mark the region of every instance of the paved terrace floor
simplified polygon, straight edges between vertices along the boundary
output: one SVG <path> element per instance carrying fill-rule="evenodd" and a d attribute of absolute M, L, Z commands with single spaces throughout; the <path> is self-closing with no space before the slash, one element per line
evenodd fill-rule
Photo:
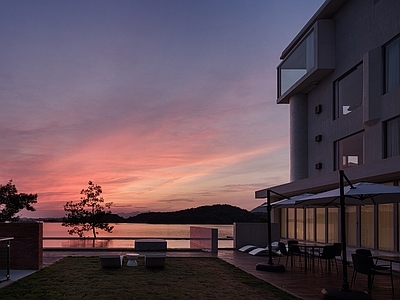
<path fill-rule="evenodd" d="M 300 268 L 300 264 L 297 261 L 295 267 L 290 267 L 290 261 L 284 273 L 275 273 L 255 270 L 258 263 L 267 263 L 269 257 L 265 256 L 253 256 L 247 253 L 243 253 L 236 250 L 219 250 L 218 254 L 195 251 L 166 251 L 167 257 L 218 257 L 223 260 L 291 294 L 296 296 L 300 299 L 322 299 L 321 289 L 325 287 L 335 287 L 340 288 L 343 281 L 342 270 L 340 261 L 338 261 L 339 275 L 334 266 L 330 272 L 323 272 L 317 267 L 312 271 L 305 272 L 304 268 Z M 390 277 L 376 275 L 372 293 L 372 299 L 376 300 L 391 299 L 400 299 L 400 277 L 396 273 L 394 277 L 395 294 L 393 298 L 391 288 Z M 44 251 L 43 256 L 43 262 L 45 267 L 66 256 L 95 256 L 99 255 L 99 251 L 83 251 Z M 359 274 L 357 277 L 356 286 L 352 288 L 361 291 L 365 291 L 367 286 L 366 276 Z M 24 276 L 29 275 L 33 271 L 23 272 L 11 271 L 12 280 L 7 284 Z M 127 251 L 109 251 L 106 253 L 125 255 Z M 349 266 L 348 271 L 349 282 L 353 272 L 353 268 Z M 285 263 L 286 258 L 282 258 L 281 263 Z M 7 285 L 4 281 L 0 286 Z"/>

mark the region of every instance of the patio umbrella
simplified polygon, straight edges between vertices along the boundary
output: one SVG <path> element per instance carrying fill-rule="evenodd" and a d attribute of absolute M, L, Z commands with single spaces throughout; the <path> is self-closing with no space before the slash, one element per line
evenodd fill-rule
<path fill-rule="evenodd" d="M 302 207 L 302 205 L 301 204 L 303 199 L 307 199 L 312 196 L 314 196 L 314 194 L 304 193 L 306 194 L 303 194 L 295 196 L 285 199 L 281 200 L 271 203 L 272 208 L 276 209 L 277 208 L 291 208 Z M 264 206 L 266 205 L 265 203 Z"/>
<path fill-rule="evenodd" d="M 267 264 L 260 263 L 256 265 L 256 269 L 258 270 L 274 272 L 281 272 L 285 271 L 285 267 L 282 265 L 273 263 L 272 252 L 272 242 L 271 238 L 272 232 L 271 227 L 271 210 L 272 206 L 271 201 L 271 192 L 286 199 L 275 202 L 273 203 L 275 204 L 282 201 L 288 201 L 294 205 L 296 201 L 305 198 L 309 197 L 313 194 L 308 194 L 300 195 L 290 198 L 269 189 L 267 191 L 267 201 L 264 205 L 267 209 L 268 234 L 268 251 L 269 259 Z"/>
<path fill-rule="evenodd" d="M 358 299 L 366 299 L 365 293 L 360 292 L 350 291 L 347 275 L 346 235 L 345 212 L 345 205 L 356 205 L 379 204 L 400 202 L 400 186 L 391 186 L 380 184 L 361 182 L 353 185 L 344 173 L 344 170 L 339 170 L 339 188 L 301 199 L 296 202 L 296 205 L 309 206 L 319 205 L 324 206 L 335 206 L 340 205 L 341 225 L 341 234 L 342 250 L 344 254 L 342 262 L 343 266 L 343 282 L 340 290 L 335 289 L 331 290 L 325 289 L 322 290 L 326 298 L 340 298 L 347 299 L 351 298 Z M 344 186 L 344 180 L 346 180 L 349 186 Z"/>

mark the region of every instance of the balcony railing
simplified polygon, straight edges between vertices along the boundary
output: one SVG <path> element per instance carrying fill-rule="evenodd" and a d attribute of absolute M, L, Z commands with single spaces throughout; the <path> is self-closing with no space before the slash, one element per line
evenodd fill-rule
<path fill-rule="evenodd" d="M 4 238 L 0 238 L 0 281 L 10 280 L 10 241 L 14 239 L 13 237 L 8 237 Z"/>

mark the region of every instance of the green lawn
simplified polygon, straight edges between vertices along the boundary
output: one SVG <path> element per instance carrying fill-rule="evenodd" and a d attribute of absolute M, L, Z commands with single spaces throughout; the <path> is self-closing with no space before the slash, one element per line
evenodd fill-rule
<path fill-rule="evenodd" d="M 253 300 L 262 299 L 295 299 L 289 295 L 264 282 L 217 258 L 166 258 L 165 269 L 146 269 L 142 258 L 138 259 L 139 267 L 128 267 L 124 266 L 120 269 L 102 269 L 99 257 L 66 257 L 52 265 L 5 287 L 0 289 L 0 299 L 108 299 L 230 299 L 249 299 Z"/>

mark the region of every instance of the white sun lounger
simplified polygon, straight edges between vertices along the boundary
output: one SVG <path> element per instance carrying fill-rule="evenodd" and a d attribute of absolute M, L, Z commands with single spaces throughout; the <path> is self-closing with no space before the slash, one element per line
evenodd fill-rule
<path fill-rule="evenodd" d="M 250 251 L 249 254 L 252 255 L 264 255 L 268 253 L 268 246 L 264 247 L 266 248 L 256 248 Z M 274 242 L 271 244 L 272 248 L 272 253 L 274 254 L 278 254 L 275 249 L 278 247 L 278 242 Z"/>
<path fill-rule="evenodd" d="M 258 248 L 258 246 L 252 245 L 246 245 L 238 249 L 239 251 L 244 252 L 248 252 L 254 249 Z"/>

